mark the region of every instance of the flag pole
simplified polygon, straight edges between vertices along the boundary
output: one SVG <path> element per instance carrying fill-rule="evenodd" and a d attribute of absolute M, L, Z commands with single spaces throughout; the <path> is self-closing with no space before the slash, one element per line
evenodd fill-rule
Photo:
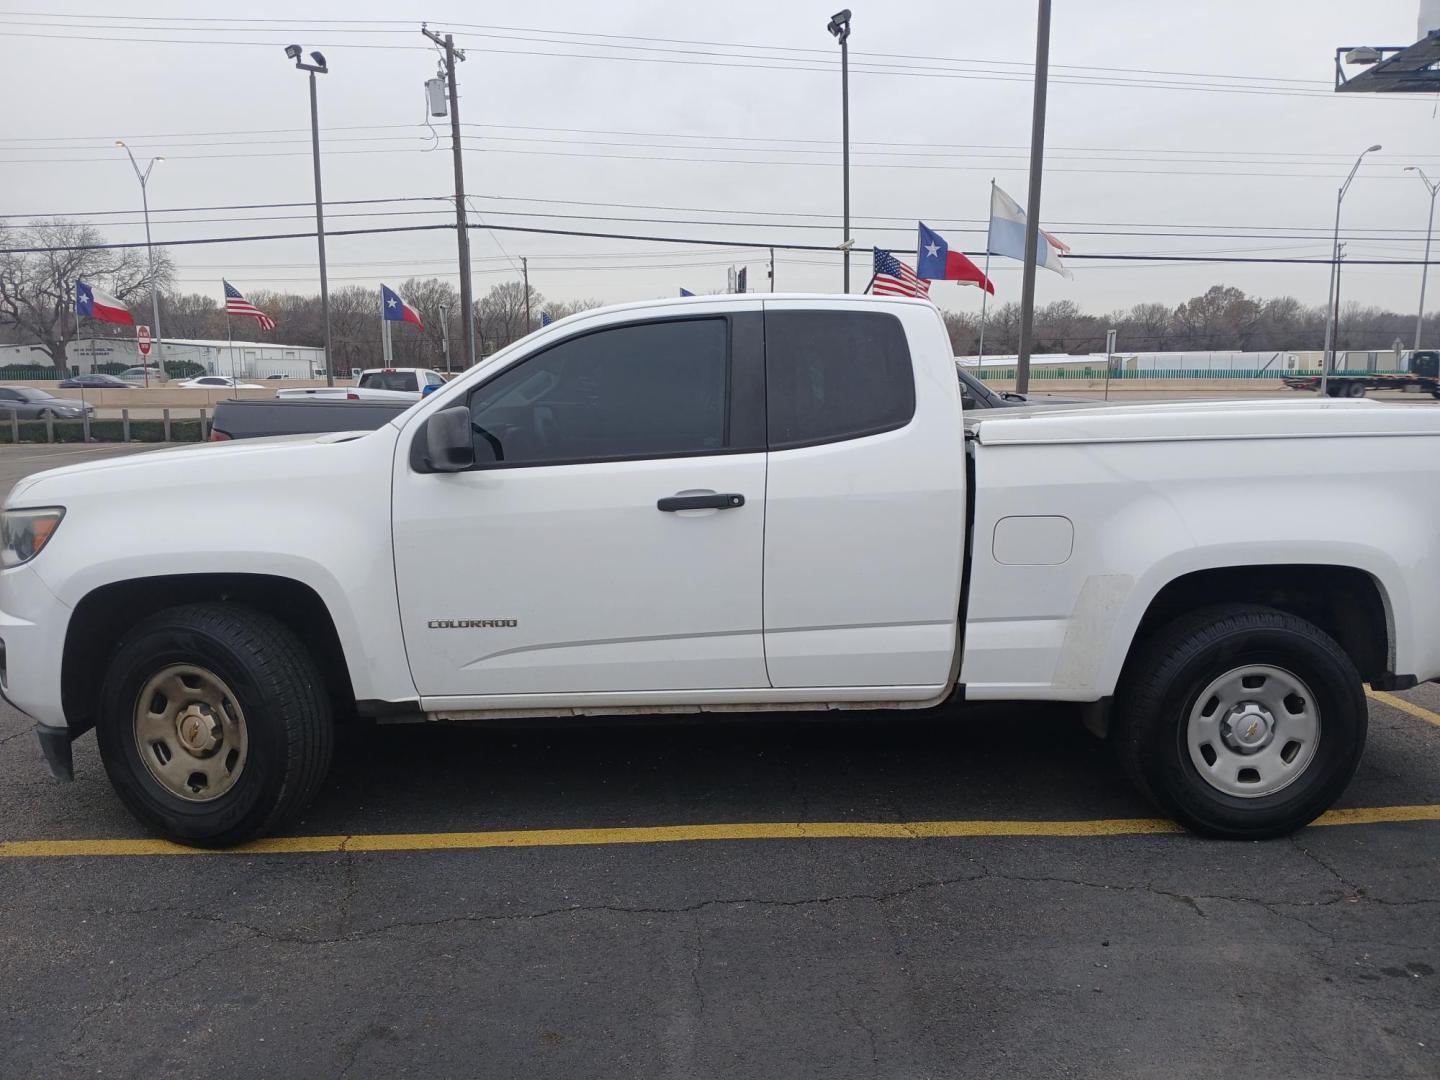
<path fill-rule="evenodd" d="M 983 367 L 984 347 L 984 342 L 987 314 L 987 305 L 989 290 L 982 286 L 982 307 L 980 324 L 978 348 L 977 367 Z M 993 208 L 995 180 L 992 176 L 991 184 L 992 190 L 989 221 L 987 225 L 987 235 L 985 263 L 983 273 L 987 282 L 989 281 L 991 237 L 990 230 L 993 223 Z"/>
<path fill-rule="evenodd" d="M 225 305 L 227 333 L 227 342 L 230 355 L 232 374 L 231 372 L 232 384 L 239 383 L 236 374 L 235 351 L 233 340 L 232 325 L 228 302 Z M 224 283 L 222 279 L 222 295 L 224 295 Z"/>

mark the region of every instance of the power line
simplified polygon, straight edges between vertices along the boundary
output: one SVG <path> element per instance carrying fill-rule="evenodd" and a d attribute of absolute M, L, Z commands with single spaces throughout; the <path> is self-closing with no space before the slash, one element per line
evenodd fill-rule
<path fill-rule="evenodd" d="M 587 53 L 491 48 L 470 45 L 466 51 L 499 56 L 518 56 L 729 68 L 735 69 L 831 73 L 834 65 L 813 61 L 807 64 L 743 62 L 744 54 L 722 54 L 737 58 L 729 61 L 651 56 L 621 56 Z M 1146 80 L 1105 79 L 1086 76 L 1052 76 L 1050 81 L 1057 84 L 1142 89 L 1164 89 L 1216 93 L 1321 98 L 1332 99 L 1331 92 L 1279 87 L 1239 86 Z M 273 48 L 285 43 L 279 40 L 261 41 L 230 39 L 123 37 L 77 34 L 52 34 L 29 31 L 11 32 L 6 36 L 16 38 L 103 42 L 109 44 L 166 44 Z M 996 82 L 1030 83 L 1029 77 L 1019 73 L 977 72 L 931 69 L 912 69 L 894 65 L 876 66 L 858 63 L 851 66 L 852 74 Z M 347 42 L 330 47 L 381 50 L 429 51 L 423 46 Z M 1350 100 L 1362 99 L 1365 95 L 1353 95 Z"/>
<path fill-rule="evenodd" d="M 470 228 L 533 234 L 692 244 L 717 247 L 754 249 L 772 247 L 776 250 L 834 252 L 834 245 L 814 245 L 760 241 L 738 241 L 688 237 L 667 237 L 639 234 L 545 228 L 533 226 L 476 224 Z M 1330 265 L 1331 260 L 1326 258 L 1269 257 L 1233 257 L 1220 258 L 1198 255 L 1173 255 L 1110 253 L 1072 254 L 1066 256 L 1068 260 L 1193 262 L 1202 263 Z M 315 233 L 299 233 L 227 236 L 155 241 L 154 247 L 172 247 L 311 238 Z M 20 254 L 70 251 L 132 249 L 147 246 L 140 243 L 111 243 L 0 248 L 0 254 Z M 454 225 L 444 224 L 349 230 L 337 230 L 334 235 L 371 235 L 452 229 Z M 1426 260 L 1394 259 L 1344 259 L 1349 266 L 1403 266 L 1424 265 Z M 913 249 L 895 248 L 896 253 L 913 254 Z M 981 252 L 966 252 L 971 256 L 981 256 Z M 1430 263 L 1440 264 L 1439 257 Z"/>
<path fill-rule="evenodd" d="M 11 18 L 79 19 L 81 28 L 96 20 L 156 23 L 173 30 L 176 23 L 243 24 L 327 26 L 326 32 L 361 33 L 410 33 L 414 24 L 404 20 L 340 19 L 294 19 L 215 17 L 110 15 L 22 12 L 0 12 L 0 16 Z M 780 52 L 833 63 L 833 50 L 741 42 L 728 42 L 485 24 L 449 23 L 453 28 L 475 30 L 494 35 L 541 34 L 558 43 L 600 47 L 593 42 L 564 40 L 576 38 L 597 38 L 615 41 L 706 46 L 716 48 Z M 1269 83 L 1278 83 L 1329 88 L 1328 80 L 1206 72 L 1193 72 L 1092 65 L 1054 64 L 1053 69 Z M 877 60 L 916 60 L 955 64 L 984 64 L 1030 71 L 1034 66 L 1026 61 L 998 61 L 991 58 L 953 57 L 918 54 L 863 52 L 856 55 Z M 47 23 L 42 25 L 67 26 L 75 24 Z M 398 27 L 394 29 L 368 29 L 369 27 Z M 517 40 L 536 40 L 532 38 L 510 38 Z M 616 48 L 639 48 L 623 45 Z"/>

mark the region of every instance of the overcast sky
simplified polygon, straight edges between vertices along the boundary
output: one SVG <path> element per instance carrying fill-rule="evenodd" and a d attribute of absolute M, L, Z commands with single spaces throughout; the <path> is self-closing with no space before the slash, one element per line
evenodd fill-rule
<path fill-rule="evenodd" d="M 166 213 L 171 208 L 307 202 L 313 197 L 305 79 L 282 54 L 287 41 L 324 51 L 333 70 L 319 79 L 324 181 L 331 230 L 445 222 L 443 202 L 342 205 L 335 201 L 447 196 L 453 189 L 447 120 L 436 120 L 437 144 L 424 124 L 423 80 L 434 74 L 437 55 L 395 5 L 371 1 L 247 4 L 230 20 L 215 6 L 142 0 L 119 5 L 25 0 L 0 12 L 0 89 L 7 104 L 0 136 L 0 214 L 92 214 L 114 240 L 142 240 L 138 186 L 116 138 L 129 140 L 142 160 L 162 153 L 149 187 L 156 240 L 312 229 L 306 207 Z M 1378 141 L 1343 205 L 1352 258 L 1419 258 L 1429 198 L 1411 163 L 1440 179 L 1435 98 L 1332 94 L 1332 53 L 1338 44 L 1407 44 L 1416 39 L 1417 0 L 1211 0 L 1194 6 L 1143 0 L 1057 0 L 1041 223 L 1079 253 L 1327 256 L 1336 189 L 1358 152 Z M 766 243 L 838 244 L 841 199 L 839 50 L 824 28 L 837 0 L 705 4 L 619 0 L 606 4 L 535 0 L 523 4 L 432 2 L 413 9 L 469 51 L 460 71 L 467 188 L 484 223 Z M 854 289 L 868 280 L 870 245 L 911 249 L 919 217 L 967 251 L 983 248 L 990 177 L 1025 204 L 1036 6 L 1032 3 L 852 1 L 851 108 Z M 749 265 L 752 287 L 764 288 L 764 251 L 476 230 L 473 245 L 477 297 L 529 257 L 532 283 L 549 297 L 618 300 L 724 289 L 727 265 Z M 1315 266 L 1073 262 L 1074 281 L 1041 272 L 1038 301 L 1071 298 L 1090 311 L 1187 298 L 1216 282 L 1323 303 L 1327 269 Z M 244 290 L 316 288 L 313 239 L 174 248 L 182 289 L 218 294 L 222 274 Z M 434 275 L 456 280 L 452 231 L 330 238 L 331 284 L 374 284 Z M 1344 297 L 1408 312 L 1418 298 L 1419 266 L 1347 268 Z M 780 290 L 839 290 L 839 254 L 777 252 Z M 1020 264 L 997 258 L 991 266 L 1000 301 L 1019 298 Z M 932 292 L 943 308 L 978 310 L 979 290 L 944 284 Z"/>

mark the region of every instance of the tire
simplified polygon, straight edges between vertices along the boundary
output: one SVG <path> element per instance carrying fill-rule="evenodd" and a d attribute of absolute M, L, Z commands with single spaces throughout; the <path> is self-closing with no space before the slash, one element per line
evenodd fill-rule
<path fill-rule="evenodd" d="M 1351 398 L 1362 398 L 1366 396 L 1366 388 L 1364 384 L 1359 382 L 1355 382 L 1347 385 L 1347 396 Z"/>
<path fill-rule="evenodd" d="M 1228 604 L 1200 610 L 1162 627 L 1128 662 L 1117 704 L 1114 745 L 1124 771 L 1161 809 L 1190 830 L 1207 836 L 1255 840 L 1285 835 L 1311 822 L 1334 803 L 1351 779 L 1364 749 L 1368 719 L 1362 680 L 1352 661 L 1333 639 L 1311 623 L 1282 611 L 1254 605 Z M 1227 705 L 1225 695 L 1254 698 Z M 1258 740 L 1251 746 L 1239 745 L 1248 736 Z"/>
<path fill-rule="evenodd" d="M 1327 397 L 1336 398 L 1343 396 L 1345 389 L 1343 385 L 1336 383 L 1332 383 L 1326 387 L 1325 393 Z"/>
<path fill-rule="evenodd" d="M 272 831 L 312 799 L 329 768 L 334 736 L 330 705 L 321 674 L 299 638 L 281 622 L 259 611 L 232 604 L 202 603 L 167 609 L 141 622 L 121 641 L 109 665 L 102 687 L 97 733 L 103 764 L 116 792 L 129 811 L 148 828 L 179 843 L 203 847 L 228 847 Z"/>

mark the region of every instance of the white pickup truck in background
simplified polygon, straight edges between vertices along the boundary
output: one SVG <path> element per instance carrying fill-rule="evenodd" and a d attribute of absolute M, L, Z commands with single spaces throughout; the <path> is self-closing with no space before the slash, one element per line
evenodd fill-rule
<path fill-rule="evenodd" d="M 275 396 L 280 399 L 302 399 L 311 398 L 372 401 L 417 401 L 445 384 L 447 380 L 437 371 L 421 368 L 383 368 L 363 370 L 355 387 L 319 387 L 278 390 Z"/>
<path fill-rule="evenodd" d="M 1397 689 L 1440 676 L 1440 503 L 1423 497 L 1440 475 L 1440 412 L 1340 401 L 1145 404 L 1114 408 L 963 411 L 949 339 L 931 303 L 891 298 L 715 296 L 615 306 L 565 318 L 500 351 L 372 433 L 224 443 L 75 465 L 22 479 L 0 514 L 0 690 L 34 720 L 52 771 L 71 775 L 71 740 L 94 727 L 115 790 L 147 827 L 187 844 L 229 845 L 278 827 L 318 789 L 329 762 L 334 725 L 357 715 L 420 720 L 730 711 L 926 708 L 952 702 L 1001 699 L 1082 702 L 1091 728 L 1109 735 L 1128 774 L 1170 815 L 1203 834 L 1249 838 L 1279 835 L 1313 820 L 1343 792 L 1365 746 L 1365 685 Z"/>

